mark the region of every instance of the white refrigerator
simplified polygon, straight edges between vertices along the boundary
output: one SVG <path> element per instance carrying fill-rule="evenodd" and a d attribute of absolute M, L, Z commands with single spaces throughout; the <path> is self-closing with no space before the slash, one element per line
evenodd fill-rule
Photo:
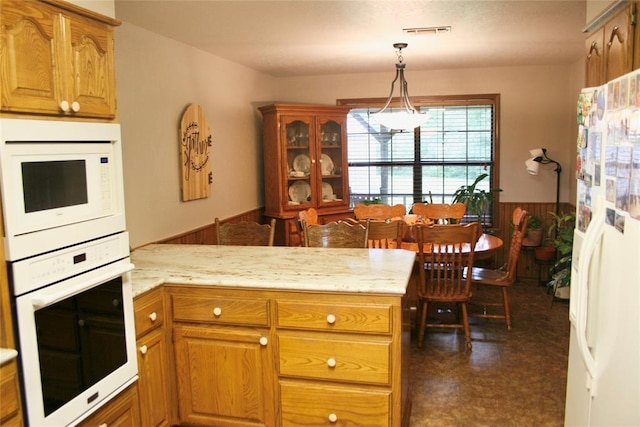
<path fill-rule="evenodd" d="M 573 255 L 569 310 L 571 324 L 565 418 L 565 426 L 577 427 L 596 426 L 616 427 L 621 426 L 640 426 L 640 73 L 634 72 L 599 87 L 583 90 L 579 98 L 577 112 L 579 131 L 577 147 L 577 216 Z"/>

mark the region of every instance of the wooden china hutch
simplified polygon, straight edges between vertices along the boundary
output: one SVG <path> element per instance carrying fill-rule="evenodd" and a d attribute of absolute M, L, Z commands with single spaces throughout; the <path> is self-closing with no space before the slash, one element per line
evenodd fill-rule
<path fill-rule="evenodd" d="M 287 104 L 273 104 L 259 108 L 263 115 L 264 168 L 265 190 L 265 216 L 277 220 L 275 245 L 295 246 L 300 244 L 297 220 L 299 211 L 311 208 L 317 209 L 320 224 L 352 216 L 349 206 L 346 117 L 351 107 Z"/>

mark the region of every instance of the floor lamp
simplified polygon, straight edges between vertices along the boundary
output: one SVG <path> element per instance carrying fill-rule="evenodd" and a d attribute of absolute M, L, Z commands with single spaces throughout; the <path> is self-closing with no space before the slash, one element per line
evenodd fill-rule
<path fill-rule="evenodd" d="M 559 215 L 560 175 L 562 169 L 560 163 L 554 160 L 550 159 L 547 155 L 547 148 L 540 148 L 531 150 L 529 151 L 532 157 L 525 162 L 528 173 L 532 175 L 538 175 L 539 165 L 542 164 L 556 164 L 555 171 L 557 173 L 556 194 L 556 208 L 555 212 L 557 217 Z"/>

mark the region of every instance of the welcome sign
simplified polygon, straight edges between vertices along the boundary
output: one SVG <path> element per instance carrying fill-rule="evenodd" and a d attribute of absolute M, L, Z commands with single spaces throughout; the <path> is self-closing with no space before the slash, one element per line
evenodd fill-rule
<path fill-rule="evenodd" d="M 212 178 L 210 155 L 210 148 L 212 144 L 212 135 L 203 110 L 199 104 L 190 104 L 184 112 L 181 120 L 180 135 L 180 149 L 182 200 L 187 201 L 209 197 Z"/>

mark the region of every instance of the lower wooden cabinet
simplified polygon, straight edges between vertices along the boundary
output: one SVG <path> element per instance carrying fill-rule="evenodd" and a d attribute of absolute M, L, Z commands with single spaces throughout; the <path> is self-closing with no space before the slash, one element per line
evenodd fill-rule
<path fill-rule="evenodd" d="M 141 418 L 141 427 L 162 427 L 171 425 L 171 396 L 170 392 L 172 371 L 169 367 L 168 357 L 169 351 L 164 323 L 163 293 L 161 287 L 142 295 L 134 300 L 137 341 L 137 350 L 139 377 L 138 384 Z"/>
<path fill-rule="evenodd" d="M 162 288 L 166 318 L 162 309 L 161 294 L 147 295 L 135 300 L 136 323 L 138 327 L 139 391 L 143 426 L 187 425 L 192 426 L 299 426 L 304 425 L 387 426 L 396 427 L 408 424 L 411 403 L 408 385 L 408 367 L 409 323 L 403 320 L 402 295 L 357 294 L 174 285 L 166 284 Z M 149 323 L 150 316 L 157 320 Z"/>
<path fill-rule="evenodd" d="M 17 370 L 17 362 L 15 359 L 3 364 L 0 368 L 0 425 L 5 426 L 21 426 L 23 423 L 22 419 L 19 386 Z"/>
<path fill-rule="evenodd" d="M 275 401 L 273 396 L 274 382 L 271 344 L 268 338 L 268 330 L 256 330 L 252 328 L 244 328 L 197 326 L 175 326 L 173 331 L 180 414 L 180 423 L 188 425 L 225 426 L 232 425 L 275 426 Z"/>
<path fill-rule="evenodd" d="M 137 385 L 135 383 L 96 412 L 79 424 L 79 427 L 137 427 L 141 426 Z"/>

